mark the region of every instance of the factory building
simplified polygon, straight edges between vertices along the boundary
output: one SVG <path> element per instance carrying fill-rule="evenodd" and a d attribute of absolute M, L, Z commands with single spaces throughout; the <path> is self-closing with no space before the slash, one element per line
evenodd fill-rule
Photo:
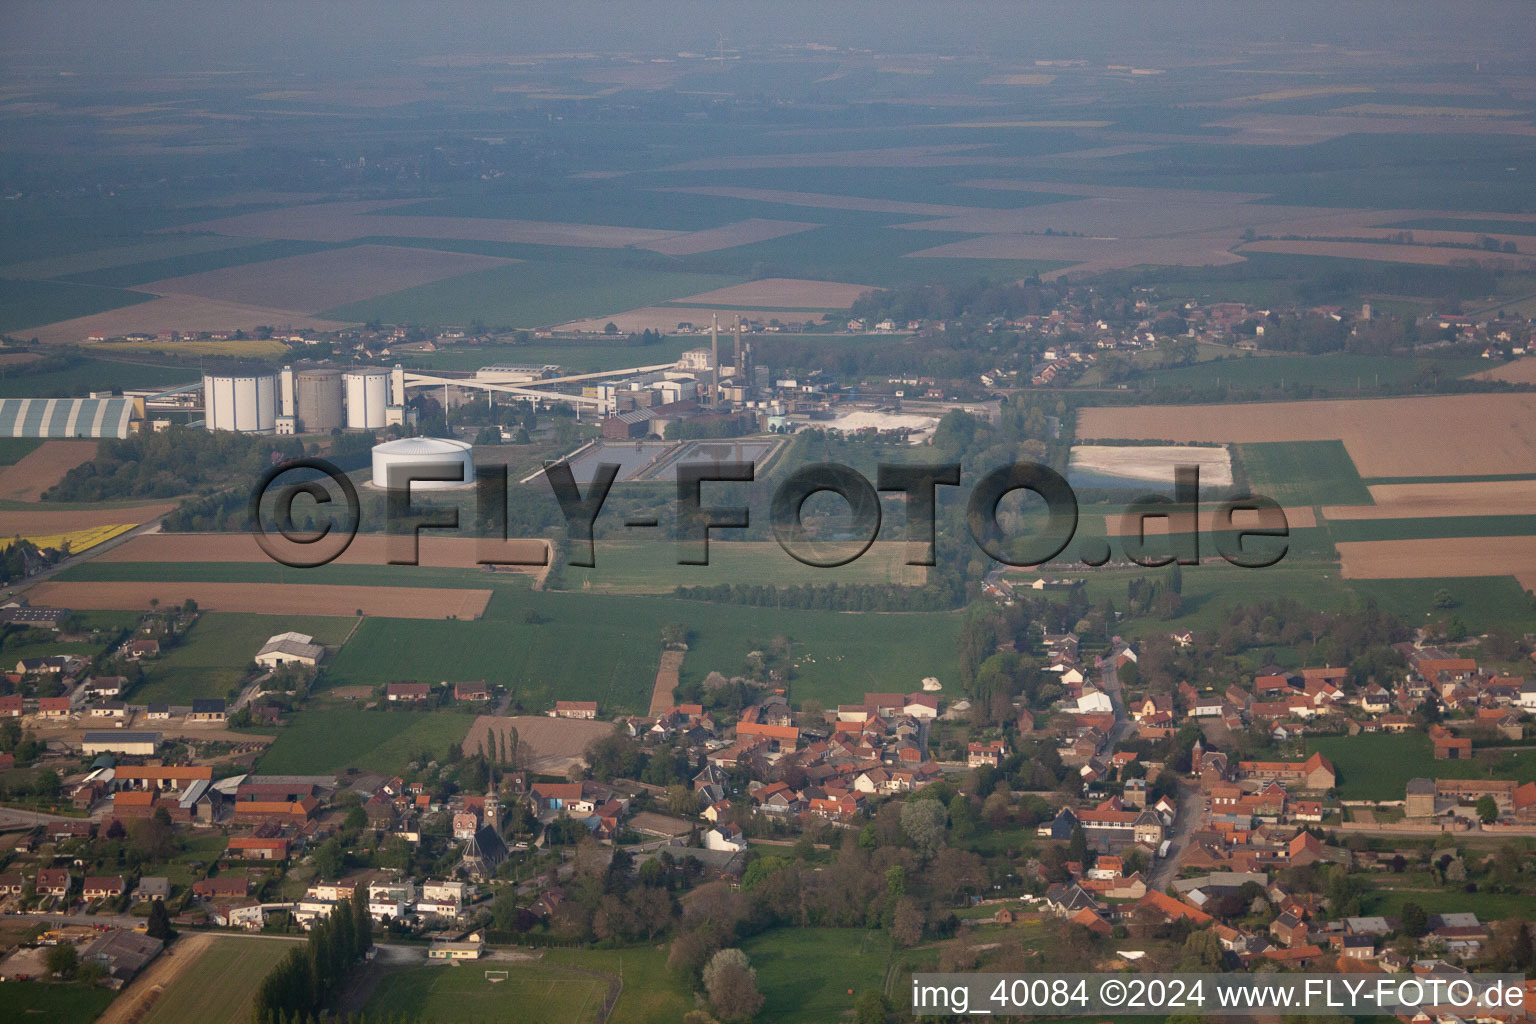
<path fill-rule="evenodd" d="M 125 438 L 137 430 L 144 417 L 143 398 L 123 397 L 92 397 L 88 398 L 16 398 L 0 400 L 0 436 L 35 438 Z"/>

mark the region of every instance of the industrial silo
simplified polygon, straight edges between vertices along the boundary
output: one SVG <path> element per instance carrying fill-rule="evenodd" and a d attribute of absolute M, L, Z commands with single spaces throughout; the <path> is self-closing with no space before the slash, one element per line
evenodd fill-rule
<path fill-rule="evenodd" d="M 268 374 L 205 374 L 203 379 L 205 424 L 206 429 L 258 433 L 274 432 L 277 410 L 277 385 L 275 375 Z"/>
<path fill-rule="evenodd" d="M 412 490 L 440 490 L 473 484 L 475 479 L 471 445 L 460 440 L 429 437 L 411 437 L 379 444 L 372 448 L 372 482 L 375 487 L 390 488 L 404 487 L 408 479 L 425 475 L 449 478 L 444 480 L 419 480 L 411 485 Z"/>
<path fill-rule="evenodd" d="M 346 404 L 346 426 L 350 429 L 380 429 L 386 425 L 386 413 L 391 372 L 382 368 L 364 368 L 345 372 L 344 377 Z"/>
<path fill-rule="evenodd" d="M 334 369 L 301 370 L 294 376 L 297 404 L 297 415 L 306 432 L 328 432 L 343 425 L 343 376 L 341 371 Z"/>

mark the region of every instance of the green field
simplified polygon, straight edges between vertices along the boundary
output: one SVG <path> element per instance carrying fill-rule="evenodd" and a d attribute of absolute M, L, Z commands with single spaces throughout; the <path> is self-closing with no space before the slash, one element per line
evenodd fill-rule
<path fill-rule="evenodd" d="M 885 991 L 894 951 L 888 932 L 854 929 L 781 928 L 746 940 L 742 945 L 757 973 L 758 987 L 765 1001 L 758 1018 L 780 1024 L 820 1024 L 849 1018 L 857 995 L 867 990 Z M 896 1005 L 904 1005 L 903 992 L 886 992 Z"/>
<path fill-rule="evenodd" d="M 333 684 L 375 684 L 394 680 L 449 681 L 482 679 L 507 685 L 530 709 L 543 708 L 555 699 L 597 699 L 606 711 L 643 713 L 648 706 L 659 658 L 661 630 L 670 623 L 683 623 L 692 633 L 683 679 L 701 679 L 712 670 L 732 675 L 744 672 L 747 652 L 766 648 L 776 635 L 792 639 L 796 674 L 790 684 L 793 701 L 816 698 L 828 706 L 857 699 L 868 690 L 914 689 L 926 675 L 952 682 L 959 613 L 864 614 L 768 609 L 657 597 L 635 597 L 530 591 L 525 588 L 498 587 L 484 618 L 478 621 L 367 619 L 329 669 Z M 539 621 L 526 621 L 530 611 Z"/>
<path fill-rule="evenodd" d="M 1536 528 L 1536 519 L 1531 516 L 1507 515 L 1503 516 L 1429 516 L 1421 518 L 1339 520 L 1329 522 L 1329 528 L 1336 542 L 1465 537 L 1506 537 L 1530 535 Z"/>
<path fill-rule="evenodd" d="M 1286 507 L 1329 505 L 1366 505 L 1375 504 L 1342 442 L 1334 440 L 1310 442 L 1279 442 L 1240 444 L 1235 446 L 1237 456 L 1246 472 L 1253 493 L 1270 497 Z"/>
<path fill-rule="evenodd" d="M 390 1019 L 399 1014 L 409 1021 L 487 1024 L 502 1022 L 525 1024 L 580 1024 L 598 1019 L 608 985 L 601 977 L 554 968 L 513 963 L 483 961 L 439 964 L 387 971 L 363 1012 L 371 1018 Z M 507 980 L 493 983 L 484 977 L 487 969 L 506 970 Z"/>
<path fill-rule="evenodd" d="M 145 681 L 131 693 L 135 702 L 164 702 L 185 704 L 196 698 L 224 697 L 240 680 L 257 652 L 270 636 L 291 630 L 312 635 L 319 644 L 335 644 L 344 639 L 354 620 L 347 618 L 292 616 L 267 616 L 238 613 L 205 612 L 189 632 L 183 643 L 158 659 L 143 662 Z"/>
<path fill-rule="evenodd" d="M 792 639 L 796 674 L 790 683 L 796 701 L 814 697 L 829 705 L 854 700 L 868 690 L 915 688 L 925 675 L 954 680 L 954 644 L 962 620 L 959 612 L 847 613 L 761 608 L 673 598 L 575 592 L 533 591 L 525 578 L 493 577 L 477 570 L 397 566 L 334 565 L 298 571 L 272 563 L 102 563 L 86 563 L 60 575 L 62 579 L 298 583 L 349 585 L 490 588 L 494 595 L 480 621 L 367 618 L 327 667 L 327 685 L 373 685 L 393 681 L 484 680 L 505 685 L 530 709 L 541 709 L 555 699 L 596 699 L 608 710 L 642 712 L 649 706 L 664 626 L 680 622 L 694 633 L 683 679 L 701 679 L 712 670 L 735 676 L 745 670 L 747 652 L 765 647 L 780 634 Z M 187 644 L 146 668 L 147 684 L 134 693 L 135 700 L 181 701 L 225 694 L 268 636 L 291 629 L 313 634 L 319 642 L 338 643 L 353 620 L 207 614 L 220 628 L 197 625 Z M 730 582 L 739 578 L 711 567 L 695 567 L 698 583 Z M 762 562 L 781 572 L 776 544 Z M 670 545 L 655 546 L 670 555 Z"/>
<path fill-rule="evenodd" d="M 160 386 L 171 387 L 191 382 L 197 375 L 195 368 L 189 371 L 185 364 L 177 366 L 161 366 L 135 362 L 88 358 L 66 369 L 43 372 L 17 372 L 25 368 L 0 368 L 0 398 L 27 397 L 63 397 L 84 395 L 93 390 L 152 387 Z"/>
<path fill-rule="evenodd" d="M 90 315 L 147 301 L 155 297 L 146 293 L 106 287 L 51 281 L 17 280 L 0 278 L 0 331 L 22 334 L 29 328 Z"/>
<path fill-rule="evenodd" d="M 250 1019 L 252 1001 L 260 981 L 296 943 L 263 937 L 219 935 L 212 938 L 213 944 L 176 978 L 141 1020 L 139 1024 L 180 1024 L 195 1020 L 201 1024 L 243 1024 Z M 177 956 L 186 955 L 184 950 L 174 946 L 167 955 Z"/>
<path fill-rule="evenodd" d="M 1534 613 L 1531 598 L 1513 576 L 1493 577 L 1344 581 L 1360 598 L 1375 600 L 1382 609 L 1399 614 L 1412 624 L 1431 618 L 1458 617 L 1474 631 L 1501 629 L 1520 635 L 1530 630 Z M 1436 593 L 1443 589 L 1449 592 L 1456 603 L 1450 610 L 1435 609 L 1434 602 Z"/>
<path fill-rule="evenodd" d="M 1405 903 L 1416 903 L 1428 913 L 1437 914 L 1474 912 L 1482 921 L 1495 921 L 1513 916 L 1528 917 L 1536 913 L 1536 894 L 1524 893 L 1467 892 L 1459 890 L 1411 891 L 1377 889 L 1371 892 L 1363 900 L 1363 912 L 1374 915 L 1399 916 Z"/>
<path fill-rule="evenodd" d="M 721 578 L 737 583 L 768 586 L 891 584 L 921 586 L 926 574 L 926 567 L 905 565 L 905 544 L 898 542 L 877 544 L 849 565 L 832 568 L 809 567 L 791 557 L 775 542 L 723 542 L 710 541 L 710 566 L 678 566 L 677 553 L 673 544 L 636 541 L 597 541 L 593 568 L 568 567 L 565 572 L 565 589 L 620 594 L 667 594 L 678 586 L 710 585 Z"/>
<path fill-rule="evenodd" d="M 1221 385 L 1239 388 L 1289 390 L 1307 387 L 1315 392 L 1341 395 L 1372 391 L 1379 386 L 1397 384 L 1414 379 L 1426 365 L 1436 368 L 1444 378 L 1450 379 L 1488 368 L 1488 361 L 1475 358 L 1438 359 L 1430 361 L 1391 356 L 1323 355 L 1255 355 L 1237 354 L 1224 359 L 1208 360 L 1182 367 L 1141 371 L 1133 386 L 1137 390 L 1198 388 Z"/>
<path fill-rule="evenodd" d="M 5 1015 L 8 1020 L 46 1022 L 50 1024 L 89 1024 L 102 1014 L 117 994 L 109 989 L 71 984 L 57 984 L 38 981 L 0 981 L 0 1004 L 8 1008 Z"/>
<path fill-rule="evenodd" d="M 293 717 L 259 761 L 259 771 L 269 774 L 327 774 L 351 767 L 363 768 L 391 774 L 404 772 L 406 765 L 426 751 L 435 759 L 441 759 L 450 745 L 461 743 L 474 719 L 472 715 L 455 710 L 418 712 L 343 710 L 308 710 Z"/>
<path fill-rule="evenodd" d="M 42 439 L 34 438 L 7 438 L 0 438 L 0 465 L 13 465 L 39 447 L 42 443 Z"/>
<path fill-rule="evenodd" d="M 1468 761 L 1433 760 L 1430 738 L 1422 732 L 1376 733 L 1353 736 L 1317 738 L 1307 742 L 1307 753 L 1320 752 L 1333 763 L 1339 775 L 1338 792 L 1342 800 L 1402 800 L 1406 782 L 1415 777 L 1446 778 L 1506 778 L 1521 782 L 1536 781 L 1536 751 L 1493 751 Z"/>
<path fill-rule="evenodd" d="M 526 262 L 495 267 L 337 307 L 319 316 L 344 321 L 377 320 L 400 323 L 465 324 L 478 320 L 492 326 L 533 327 L 554 324 L 577 318 L 604 315 L 735 284 L 741 277 L 619 267 L 589 268 L 553 263 Z"/>

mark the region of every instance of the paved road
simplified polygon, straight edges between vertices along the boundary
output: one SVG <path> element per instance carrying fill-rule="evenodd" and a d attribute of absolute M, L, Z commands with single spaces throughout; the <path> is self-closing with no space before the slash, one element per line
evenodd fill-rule
<path fill-rule="evenodd" d="M 79 821 L 83 819 L 7 807 L 0 807 L 0 830 L 7 830 L 64 821 Z"/>
<path fill-rule="evenodd" d="M 1167 857 L 1157 860 L 1149 873 L 1148 890 L 1164 891 L 1178 873 L 1179 864 L 1192 833 L 1203 827 L 1208 817 L 1208 806 L 1197 784 L 1181 780 L 1178 791 L 1176 813 Z"/>

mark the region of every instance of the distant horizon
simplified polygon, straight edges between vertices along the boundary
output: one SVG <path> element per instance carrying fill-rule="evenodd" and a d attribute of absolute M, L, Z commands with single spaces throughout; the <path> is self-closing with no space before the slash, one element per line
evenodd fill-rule
<path fill-rule="evenodd" d="M 1173 44 L 1214 59 L 1231 43 L 1326 45 L 1365 49 L 1430 46 L 1452 59 L 1518 59 L 1536 43 L 1536 21 L 1530 4 L 1513 0 L 1405 4 L 1380 0 L 1340 5 L 1311 0 L 1284 5 L 1213 2 L 1122 2 L 1087 5 L 1002 0 L 950 5 L 907 0 L 814 3 L 801 0 L 756 5 L 709 3 L 698 0 L 627 0 L 586 6 L 465 2 L 418 5 L 367 2 L 231 4 L 177 3 L 138 5 L 66 0 L 62 3 L 9 5 L 0 14 L 0 50 L 11 74 L 213 70 L 299 63 L 318 64 L 313 70 L 346 72 L 350 61 L 417 60 L 436 55 L 534 55 L 561 52 L 633 53 L 652 56 L 767 46 L 819 44 L 896 53 L 966 53 L 999 60 L 1118 56 L 1129 59 L 1149 49 Z"/>

